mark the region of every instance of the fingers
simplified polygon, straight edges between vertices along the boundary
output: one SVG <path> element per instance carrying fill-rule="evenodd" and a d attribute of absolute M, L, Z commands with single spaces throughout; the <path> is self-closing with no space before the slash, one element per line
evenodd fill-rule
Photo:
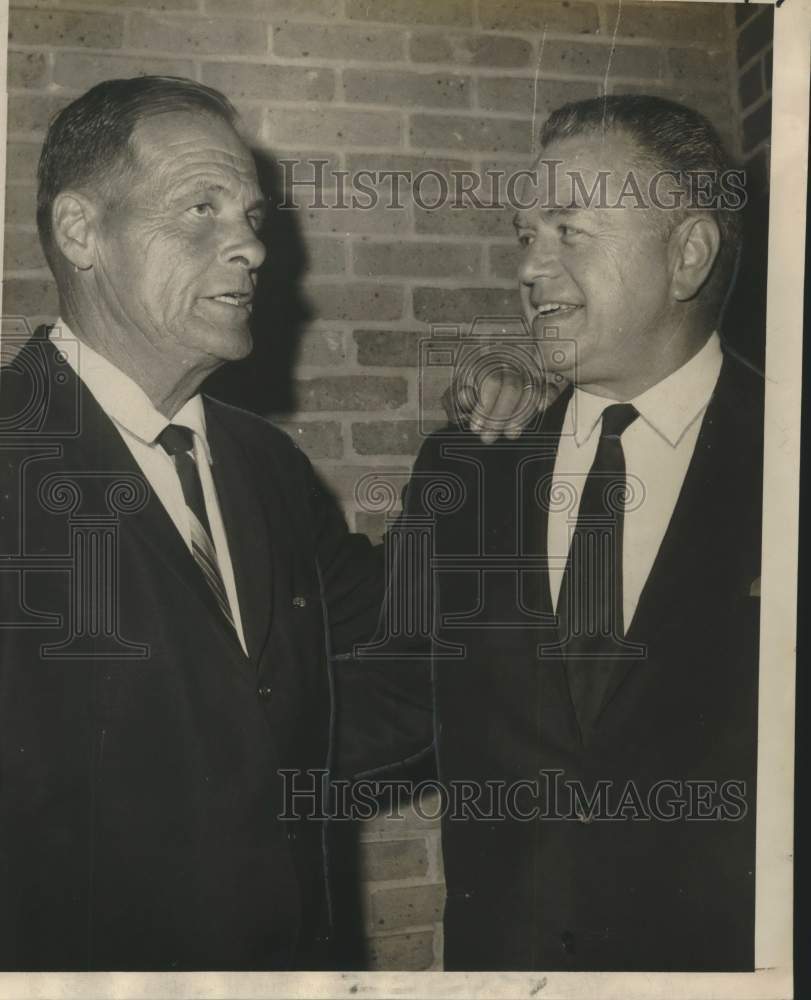
<path fill-rule="evenodd" d="M 492 443 L 501 435 L 510 440 L 519 438 L 527 426 L 534 420 L 558 398 L 568 384 L 562 376 L 556 375 L 548 381 L 526 384 L 507 371 L 490 375 L 483 381 L 479 399 L 470 422 L 470 429 L 479 435 L 484 443 Z"/>
<path fill-rule="evenodd" d="M 527 407 L 521 405 L 525 395 L 525 390 L 518 375 L 508 370 L 503 370 L 490 373 L 482 380 L 478 399 L 470 424 L 471 430 L 479 434 L 485 443 L 492 443 L 504 432 Z"/>

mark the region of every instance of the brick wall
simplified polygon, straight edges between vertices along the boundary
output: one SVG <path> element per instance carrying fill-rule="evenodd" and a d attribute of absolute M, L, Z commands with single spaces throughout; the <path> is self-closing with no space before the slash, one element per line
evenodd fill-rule
<path fill-rule="evenodd" d="M 388 169 L 479 172 L 527 166 L 537 126 L 547 111 L 567 99 L 621 91 L 658 92 L 699 106 L 711 116 L 736 151 L 756 155 L 762 148 L 767 102 L 761 13 L 737 23 L 731 8 L 716 4 L 692 5 L 525 0 L 57 0 L 10 5 L 9 124 L 4 313 L 51 318 L 57 305 L 34 228 L 34 175 L 39 146 L 50 114 L 99 79 L 149 72 L 184 74 L 222 89 L 237 103 L 265 155 L 267 171 L 279 184 L 279 158 L 325 158 L 328 170 Z M 257 351 L 251 364 L 221 378 L 218 392 L 277 417 L 304 447 L 344 505 L 351 524 L 379 535 L 383 515 L 360 509 L 353 490 L 362 473 L 383 468 L 406 473 L 418 447 L 418 346 L 432 323 L 466 324 L 476 315 L 517 315 L 509 212 L 420 207 L 406 198 L 401 209 L 301 209 L 274 215 L 264 282 L 270 290 L 257 308 Z M 437 824 L 420 824 L 412 813 L 405 823 L 376 822 L 363 831 L 361 860 L 371 963 L 382 968 L 439 968 L 442 878 Z M 431 413 L 447 374 L 443 370 L 426 382 Z M 739 128 L 738 86 L 748 114 Z M 739 79 L 735 45 L 746 54 Z"/>
<path fill-rule="evenodd" d="M 736 9 L 736 46 L 738 97 L 741 116 L 741 153 L 746 166 L 757 173 L 760 180 L 768 177 L 771 118 L 772 50 L 774 8 L 764 4 L 742 5 Z"/>
<path fill-rule="evenodd" d="M 735 8 L 735 69 L 737 81 L 737 113 L 740 126 L 740 158 L 746 169 L 748 202 L 744 215 L 744 245 L 736 291 L 727 314 L 728 327 L 735 330 L 736 344 L 748 358 L 762 365 L 765 357 L 766 285 L 771 120 L 772 46 L 774 17 L 779 15 L 772 6 L 764 4 L 745 4 Z"/>

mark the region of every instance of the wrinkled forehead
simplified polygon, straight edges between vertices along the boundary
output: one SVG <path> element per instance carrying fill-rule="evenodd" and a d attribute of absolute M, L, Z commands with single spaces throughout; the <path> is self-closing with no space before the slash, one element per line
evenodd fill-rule
<path fill-rule="evenodd" d="M 133 132 L 132 141 L 137 163 L 146 178 L 155 181 L 171 181 L 206 174 L 218 177 L 224 183 L 242 188 L 259 189 L 254 158 L 248 146 L 230 123 L 213 115 L 189 112 L 171 112 L 148 117 L 138 123 Z"/>
<path fill-rule="evenodd" d="M 544 147 L 536 160 L 516 186 L 521 204 L 557 209 L 605 207 L 604 202 L 615 204 L 619 194 L 635 182 L 643 185 L 648 171 L 642 166 L 644 159 L 638 146 L 630 136 L 620 132 L 610 130 L 600 133 L 590 133 L 554 140 Z"/>

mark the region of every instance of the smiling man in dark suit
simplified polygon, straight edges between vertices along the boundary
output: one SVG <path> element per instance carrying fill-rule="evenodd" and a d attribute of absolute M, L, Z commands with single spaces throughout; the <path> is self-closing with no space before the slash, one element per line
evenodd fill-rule
<path fill-rule="evenodd" d="M 519 277 L 524 316 L 547 368 L 571 382 L 570 388 L 517 438 L 487 446 L 458 428 L 432 435 L 421 449 L 393 541 L 388 609 L 375 645 L 341 676 L 347 692 L 346 717 L 407 684 L 422 661 L 431 661 L 438 774 L 448 795 L 442 830 L 446 880 L 445 967 L 450 969 L 747 970 L 754 962 L 755 801 L 763 380 L 729 350 L 717 332 L 740 245 L 740 189 L 712 125 L 694 110 L 654 97 L 618 96 L 566 105 L 551 115 L 541 133 L 537 176 L 524 186 L 515 222 L 521 250 Z M 340 744 L 344 768 L 351 772 L 361 730 L 347 724 Z M 427 605 L 433 612 L 426 629 L 396 632 L 405 613 Z M 430 531 L 430 543 L 409 541 L 409 533 Z M 436 485 L 444 486 L 447 502 L 436 504 Z"/>
<path fill-rule="evenodd" d="M 53 329 L 40 329 L 2 372 L 0 536 L 0 969 L 257 969 L 317 966 L 326 931 L 323 823 L 282 823 L 281 768 L 326 767 L 332 714 L 328 658 L 374 629 L 381 590 L 377 560 L 366 538 L 351 536 L 297 448 L 268 422 L 199 394 L 207 373 L 251 351 L 249 320 L 256 273 L 266 253 L 259 236 L 265 207 L 253 160 L 231 104 L 221 95 L 190 80 L 149 77 L 101 83 L 63 110 L 49 128 L 39 167 L 38 221 L 42 242 L 57 283 L 61 317 Z"/>

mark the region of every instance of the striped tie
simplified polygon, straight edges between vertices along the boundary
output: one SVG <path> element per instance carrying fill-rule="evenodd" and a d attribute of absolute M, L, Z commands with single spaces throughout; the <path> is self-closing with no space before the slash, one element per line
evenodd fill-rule
<path fill-rule="evenodd" d="M 170 424 L 155 439 L 173 459 L 186 505 L 191 534 L 192 553 L 222 612 L 234 630 L 235 625 L 223 580 L 219 569 L 216 552 L 211 535 L 200 478 L 193 454 L 194 432 L 187 427 Z"/>

